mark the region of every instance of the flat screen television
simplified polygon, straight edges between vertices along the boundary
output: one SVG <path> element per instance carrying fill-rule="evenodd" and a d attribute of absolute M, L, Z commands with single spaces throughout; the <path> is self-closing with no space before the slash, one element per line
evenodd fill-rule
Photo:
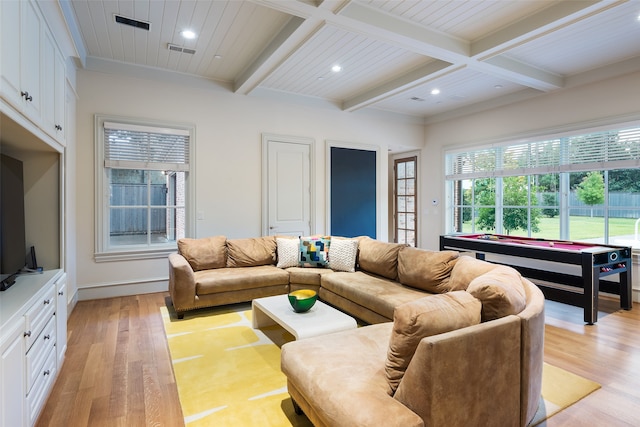
<path fill-rule="evenodd" d="M 27 257 L 25 231 L 24 185 L 23 178 L 23 162 L 1 153 L 0 158 L 0 290 L 4 291 L 15 283 L 15 278 L 25 266 Z"/>

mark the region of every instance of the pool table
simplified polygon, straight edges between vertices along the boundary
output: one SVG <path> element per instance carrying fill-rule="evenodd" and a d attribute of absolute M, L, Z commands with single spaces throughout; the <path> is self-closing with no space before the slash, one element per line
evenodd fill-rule
<path fill-rule="evenodd" d="M 632 278 L 631 247 L 597 244 L 560 240 L 552 240 L 493 234 L 457 234 L 440 236 L 440 250 L 474 251 L 478 259 L 484 259 L 486 253 L 490 253 L 580 266 L 582 271 L 580 276 L 518 265 L 513 265 L 522 275 L 535 281 L 549 299 L 582 307 L 584 308 L 584 321 L 590 325 L 597 323 L 598 307 L 598 295 L 600 291 L 620 295 L 620 307 L 629 311 L 632 307 Z M 618 273 L 619 282 L 600 281 L 601 278 Z M 552 284 L 569 285 L 565 288 L 551 285 Z M 544 281 L 551 284 L 537 282 L 536 279 Z"/>

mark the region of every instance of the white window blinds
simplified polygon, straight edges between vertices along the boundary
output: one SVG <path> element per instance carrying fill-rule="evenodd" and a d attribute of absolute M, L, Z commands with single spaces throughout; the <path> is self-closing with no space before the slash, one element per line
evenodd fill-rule
<path fill-rule="evenodd" d="M 154 127 L 111 122 L 104 122 L 104 157 L 105 167 L 124 169 L 132 169 L 189 171 L 189 146 L 190 132 L 182 129 Z"/>
<path fill-rule="evenodd" d="M 640 167 L 640 126 L 627 129 L 615 130 L 530 142 L 509 144 L 457 152 L 453 151 L 446 154 L 446 179 L 451 180 L 503 176 L 514 176 L 577 171 L 606 170 Z"/>

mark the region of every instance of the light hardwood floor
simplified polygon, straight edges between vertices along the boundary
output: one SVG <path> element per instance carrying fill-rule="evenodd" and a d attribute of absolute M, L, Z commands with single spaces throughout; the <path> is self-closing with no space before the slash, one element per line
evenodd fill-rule
<path fill-rule="evenodd" d="M 69 334 L 66 360 L 37 426 L 67 427 L 98 426 L 184 426 L 159 309 L 165 302 L 166 294 L 159 293 L 101 300 L 79 302 L 69 318 Z M 640 426 L 640 304 L 635 304 L 632 311 L 619 310 L 617 301 L 601 299 L 599 321 L 593 326 L 584 325 L 582 309 L 548 301 L 546 307 L 545 361 L 600 383 L 602 388 L 541 425 L 550 427 L 563 426 Z"/>

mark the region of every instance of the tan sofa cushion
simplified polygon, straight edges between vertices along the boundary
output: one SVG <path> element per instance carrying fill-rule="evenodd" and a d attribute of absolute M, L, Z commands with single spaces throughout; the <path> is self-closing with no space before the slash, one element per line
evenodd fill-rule
<path fill-rule="evenodd" d="M 209 269 L 222 268 L 226 266 L 227 260 L 226 236 L 214 236 L 212 237 L 194 239 L 190 238 L 183 238 L 178 240 L 178 251 L 188 262 L 193 270 L 197 271 Z"/>
<path fill-rule="evenodd" d="M 390 340 L 385 367 L 386 375 L 389 385 L 389 395 L 394 394 L 412 358 L 419 343 L 423 338 L 480 323 L 481 317 L 481 302 L 465 291 L 455 291 L 443 294 L 432 295 L 413 301 L 398 306 L 394 313 L 394 325 Z"/>
<path fill-rule="evenodd" d="M 343 272 L 335 272 L 322 276 L 321 281 L 322 287 L 320 295 L 322 299 L 323 290 L 331 292 L 343 298 L 378 314 L 388 320 L 392 320 L 395 307 L 405 303 L 425 296 L 425 292 L 411 287 L 404 286 L 397 282 L 361 271 L 353 273 Z"/>
<path fill-rule="evenodd" d="M 498 265 L 482 260 L 476 259 L 474 256 L 462 255 L 458 257 L 458 258 L 451 272 L 448 285 L 451 290 L 466 290 L 473 279 L 495 268 Z"/>
<path fill-rule="evenodd" d="M 289 274 L 284 270 L 278 268 L 272 265 L 265 265 L 263 266 L 228 268 L 205 270 L 195 273 L 196 291 L 196 295 L 201 297 L 205 295 L 216 294 L 222 294 L 226 292 L 236 292 L 250 289 L 263 288 L 280 285 L 289 285 Z"/>
<path fill-rule="evenodd" d="M 238 239 L 233 239 L 227 240 L 227 248 L 228 252 L 227 267 L 247 267 L 274 264 L 276 260 L 276 244 L 275 237 L 271 236 L 263 236 L 265 237 Z"/>
<path fill-rule="evenodd" d="M 483 274 L 472 280 L 467 289 L 468 292 L 477 298 L 482 302 L 482 320 L 483 322 L 503 317 L 512 314 L 518 314 L 526 307 L 526 294 L 522 282 L 521 274 L 516 270 L 510 267 L 498 265 L 487 273 Z"/>
<path fill-rule="evenodd" d="M 403 284 L 427 291 L 431 293 L 443 293 L 450 290 L 449 281 L 449 277 L 452 269 L 458 257 L 459 253 L 455 251 L 432 251 L 410 247 L 405 247 L 400 250 L 398 254 L 398 280 Z"/>
<path fill-rule="evenodd" d="M 407 245 L 402 244 L 390 243 L 378 241 L 367 237 L 359 239 L 359 250 L 358 261 L 361 269 L 387 278 L 393 280 L 397 279 L 397 260 L 398 252 Z"/>

